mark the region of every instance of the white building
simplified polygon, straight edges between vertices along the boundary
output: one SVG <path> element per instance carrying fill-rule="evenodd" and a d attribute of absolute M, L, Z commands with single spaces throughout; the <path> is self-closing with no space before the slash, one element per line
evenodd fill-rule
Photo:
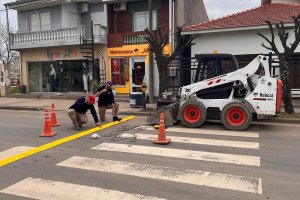
<path fill-rule="evenodd" d="M 271 52 L 263 47 L 262 48 L 262 43 L 268 46 L 267 42 L 257 34 L 258 31 L 270 38 L 270 32 L 266 22 L 268 20 L 274 23 L 284 22 L 286 26 L 291 28 L 291 35 L 290 39 L 294 39 L 293 30 L 293 21 L 292 16 L 296 16 L 300 14 L 300 0 L 287 0 L 283 1 L 277 0 L 262 0 L 262 6 L 249 10 L 214 20 L 185 27 L 183 35 L 200 35 L 194 41 L 195 45 L 191 47 L 191 52 L 192 58 L 195 54 L 212 53 L 216 50 L 220 53 L 231 53 L 237 57 L 238 61 L 242 61 L 242 66 L 247 63 L 259 54 L 267 54 Z M 300 47 L 298 47 L 295 52 L 292 62 L 292 67 L 290 75 L 290 79 L 292 88 L 300 88 Z M 276 42 L 279 49 L 281 52 L 283 50 L 278 37 L 276 37 Z"/>

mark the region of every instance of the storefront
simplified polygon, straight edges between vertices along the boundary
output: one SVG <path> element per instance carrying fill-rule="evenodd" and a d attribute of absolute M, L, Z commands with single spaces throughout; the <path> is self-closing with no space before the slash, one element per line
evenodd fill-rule
<path fill-rule="evenodd" d="M 89 85 L 96 79 L 95 77 L 99 76 L 99 60 L 104 58 L 99 52 L 106 52 L 105 47 L 98 46 L 99 51 L 95 54 L 95 67 L 84 58 L 80 52 L 80 46 L 68 46 L 70 47 L 49 48 L 45 48 L 25 50 L 21 50 L 22 74 L 22 83 L 28 86 L 27 92 L 82 92 L 90 90 Z"/>
<path fill-rule="evenodd" d="M 108 48 L 108 63 L 109 61 L 108 70 L 108 76 L 110 78 L 117 93 L 123 94 L 127 94 L 141 91 L 141 86 L 144 81 L 149 86 L 149 56 L 148 45 L 128 45 L 122 47 L 112 48 Z M 154 59 L 154 92 L 155 96 L 158 96 L 158 87 L 159 83 L 158 72 L 156 64 Z M 166 51 L 170 51 L 169 45 L 166 49 Z M 146 90 L 146 95 L 148 92 Z"/>

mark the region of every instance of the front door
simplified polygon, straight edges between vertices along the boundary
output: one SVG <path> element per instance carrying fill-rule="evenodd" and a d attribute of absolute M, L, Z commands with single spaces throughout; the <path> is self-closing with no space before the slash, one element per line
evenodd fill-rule
<path fill-rule="evenodd" d="M 29 62 L 28 65 L 28 77 L 29 91 L 32 92 L 42 92 L 42 76 L 41 63 L 37 62 Z"/>
<path fill-rule="evenodd" d="M 142 58 L 132 58 L 131 61 L 130 74 L 131 72 L 130 89 L 130 93 L 139 92 L 141 92 L 141 86 L 143 82 L 145 75 L 145 59 L 144 57 Z"/>

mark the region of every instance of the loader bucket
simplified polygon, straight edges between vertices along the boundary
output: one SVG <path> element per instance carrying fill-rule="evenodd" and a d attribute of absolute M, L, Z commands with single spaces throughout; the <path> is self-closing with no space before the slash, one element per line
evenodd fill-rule
<path fill-rule="evenodd" d="M 178 120 L 179 104 L 180 103 L 176 102 L 169 105 L 163 106 L 156 110 L 151 113 L 147 120 L 148 125 L 152 125 L 151 126 L 160 124 L 160 113 L 164 113 L 164 117 L 165 127 L 170 127 L 174 125 Z"/>

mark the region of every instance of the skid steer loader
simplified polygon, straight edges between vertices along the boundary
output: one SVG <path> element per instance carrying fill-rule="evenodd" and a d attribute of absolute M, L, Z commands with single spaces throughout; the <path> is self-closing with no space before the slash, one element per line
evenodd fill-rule
<path fill-rule="evenodd" d="M 179 92 L 178 109 L 179 107 L 178 117 L 183 125 L 190 127 L 199 127 L 205 122 L 207 118 L 219 118 L 227 129 L 234 130 L 244 130 L 248 128 L 253 118 L 264 119 L 272 117 L 280 112 L 282 81 L 270 76 L 269 62 L 267 56 L 259 55 L 246 66 L 239 69 L 237 62 L 234 56 L 227 54 L 206 54 L 195 56 L 198 61 L 198 65 L 194 79 L 193 84 L 187 85 L 180 88 Z"/>

